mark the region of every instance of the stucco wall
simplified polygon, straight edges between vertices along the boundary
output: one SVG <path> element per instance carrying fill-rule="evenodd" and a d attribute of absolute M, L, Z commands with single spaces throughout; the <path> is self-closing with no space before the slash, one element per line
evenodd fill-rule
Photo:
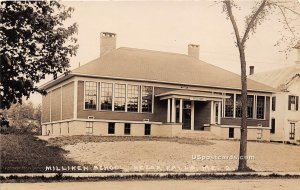
<path fill-rule="evenodd" d="M 46 96 L 42 96 L 42 123 L 49 122 L 50 122 L 50 94 L 49 92 Z"/>

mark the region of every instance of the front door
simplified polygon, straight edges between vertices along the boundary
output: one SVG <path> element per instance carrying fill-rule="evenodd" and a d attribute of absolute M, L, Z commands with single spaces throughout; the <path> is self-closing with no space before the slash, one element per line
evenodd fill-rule
<path fill-rule="evenodd" d="M 183 124 L 182 129 L 186 129 L 191 130 L 191 101 L 184 101 L 183 104 L 183 116 L 182 114 L 183 118 L 182 118 L 183 120 Z"/>

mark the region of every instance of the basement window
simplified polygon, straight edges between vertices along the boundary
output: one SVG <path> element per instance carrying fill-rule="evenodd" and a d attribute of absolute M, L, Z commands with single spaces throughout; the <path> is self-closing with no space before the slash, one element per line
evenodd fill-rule
<path fill-rule="evenodd" d="M 115 123 L 110 123 L 112 122 L 108 123 L 108 134 L 115 134 Z"/>

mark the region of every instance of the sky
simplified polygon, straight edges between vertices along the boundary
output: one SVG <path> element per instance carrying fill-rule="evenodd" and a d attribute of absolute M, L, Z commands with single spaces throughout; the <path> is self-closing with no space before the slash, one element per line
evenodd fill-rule
<path fill-rule="evenodd" d="M 200 59 L 206 62 L 236 73 L 240 73 L 240 67 L 238 50 L 235 46 L 235 38 L 230 20 L 226 19 L 225 13 L 222 13 L 222 4 L 215 4 L 215 1 L 202 0 L 198 1 L 63 1 L 62 3 L 75 9 L 72 17 L 65 25 L 76 22 L 79 26 L 77 35 L 79 47 L 76 57 L 71 57 L 71 69 L 77 68 L 80 62 L 81 66 L 98 57 L 100 53 L 100 32 L 112 32 L 117 34 L 117 48 L 122 47 L 128 47 L 186 54 L 187 54 L 187 46 L 191 43 L 200 45 Z M 296 52 L 292 51 L 286 59 L 286 54 L 278 52 L 284 48 L 275 47 L 274 45 L 281 36 L 280 31 L 283 31 L 282 25 L 278 21 L 278 14 L 276 13 L 271 16 L 259 26 L 254 35 L 251 35 L 247 43 L 246 55 L 247 67 L 251 65 L 255 66 L 255 72 L 260 72 L 289 66 L 295 64 L 296 58 Z M 244 19 L 245 15 L 249 14 L 253 5 L 253 1 L 239 1 L 241 9 L 240 11 L 235 10 L 237 23 L 240 28 L 241 34 L 244 30 Z M 31 99 L 35 105 L 41 102 L 41 96 L 34 94 Z M 43 84 L 51 79 L 50 76 L 39 84 Z M 296 27 L 300 30 L 299 23 Z"/>

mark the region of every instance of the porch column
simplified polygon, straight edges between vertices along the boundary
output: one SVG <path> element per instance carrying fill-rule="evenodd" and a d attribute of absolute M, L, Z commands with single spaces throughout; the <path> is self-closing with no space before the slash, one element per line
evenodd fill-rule
<path fill-rule="evenodd" d="M 176 122 L 176 109 L 175 98 L 172 98 L 172 113 L 171 122 L 174 123 Z"/>
<path fill-rule="evenodd" d="M 194 109 L 195 111 L 194 101 L 191 101 L 191 130 L 194 130 Z"/>
<path fill-rule="evenodd" d="M 167 122 L 170 123 L 170 99 L 167 99 Z"/>
<path fill-rule="evenodd" d="M 218 106 L 218 123 L 220 126 L 221 122 L 221 101 L 219 101 Z"/>
<path fill-rule="evenodd" d="M 183 112 L 182 114 L 183 110 L 183 101 L 184 100 L 180 99 L 180 103 L 179 116 L 179 123 L 182 123 L 182 118 Z"/>
<path fill-rule="evenodd" d="M 214 111 L 214 101 L 211 101 L 211 119 L 210 123 L 213 124 L 214 124 L 214 116 L 215 118 Z"/>

